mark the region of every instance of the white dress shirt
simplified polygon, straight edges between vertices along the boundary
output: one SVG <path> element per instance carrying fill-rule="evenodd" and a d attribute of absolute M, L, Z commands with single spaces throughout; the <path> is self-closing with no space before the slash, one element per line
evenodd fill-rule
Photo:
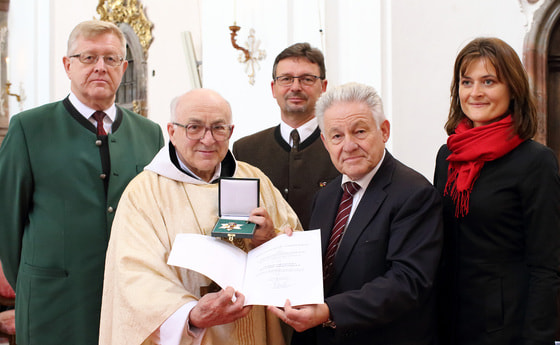
<path fill-rule="evenodd" d="M 298 133 L 300 137 L 300 143 L 307 139 L 314 132 L 318 125 L 318 120 L 314 116 L 313 118 L 301 126 L 297 128 Z M 291 127 L 284 122 L 282 120 L 280 124 L 280 129 L 281 135 L 285 142 L 292 146 L 291 132 L 294 128 Z"/>
<path fill-rule="evenodd" d="M 89 107 L 84 104 L 70 91 L 69 100 L 71 103 L 81 115 L 89 121 L 95 126 L 97 126 L 97 121 L 93 118 L 93 114 L 97 111 L 103 111 L 107 116 L 104 117 L 103 124 L 106 133 L 112 133 L 112 125 L 116 118 L 116 107 L 114 103 L 107 109 L 93 109 Z"/>

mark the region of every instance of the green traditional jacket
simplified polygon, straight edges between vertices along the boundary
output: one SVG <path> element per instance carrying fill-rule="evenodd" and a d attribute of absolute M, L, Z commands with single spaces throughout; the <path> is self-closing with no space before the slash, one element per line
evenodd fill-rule
<path fill-rule="evenodd" d="M 16 335 L 18 345 L 35 344 L 97 344 L 103 280 L 105 255 L 113 219 L 121 194 L 131 179 L 141 172 L 163 145 L 163 136 L 159 126 L 139 115 L 118 107 L 116 120 L 109 135 L 98 137 L 94 126 L 77 111 L 67 99 L 20 113 L 11 119 L 8 132 L 0 149 L 0 257 L 7 279 L 16 290 Z"/>

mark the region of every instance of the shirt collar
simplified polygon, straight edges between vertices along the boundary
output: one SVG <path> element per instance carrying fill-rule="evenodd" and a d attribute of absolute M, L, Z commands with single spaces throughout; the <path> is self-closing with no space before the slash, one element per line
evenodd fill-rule
<path fill-rule="evenodd" d="M 202 179 L 186 166 L 180 158 L 177 151 L 175 149 L 175 153 L 180 166 L 184 171 L 186 171 L 194 177 L 201 181 L 205 181 Z M 213 181 L 217 179 L 221 176 L 221 164 L 220 162 L 215 170 L 214 174 L 211 180 L 209 181 Z"/>
<path fill-rule="evenodd" d="M 116 107 L 114 103 L 107 109 L 93 109 L 89 107 L 84 104 L 70 91 L 69 100 L 79 113 L 83 116 L 88 120 L 92 116 L 95 111 L 100 110 L 104 111 L 111 121 L 114 122 L 116 118 Z"/>
<path fill-rule="evenodd" d="M 304 141 L 314 132 L 318 125 L 318 120 L 314 117 L 296 129 L 300 137 L 300 142 Z M 290 134 L 293 129 L 295 129 L 287 125 L 284 121 L 280 121 L 280 130 L 282 138 L 291 146 L 291 138 Z"/>

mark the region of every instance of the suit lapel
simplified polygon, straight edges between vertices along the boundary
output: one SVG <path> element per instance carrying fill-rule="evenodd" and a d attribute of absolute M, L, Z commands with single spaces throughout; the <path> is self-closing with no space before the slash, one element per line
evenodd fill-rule
<path fill-rule="evenodd" d="M 346 263 L 362 233 L 363 233 L 376 215 L 387 196 L 385 189 L 391 182 L 395 165 L 393 157 L 387 151 L 384 160 L 378 171 L 370 182 L 344 234 L 334 260 L 334 269 L 335 275 L 331 282 L 335 282 L 340 274 L 344 270 Z"/>
<path fill-rule="evenodd" d="M 330 236 L 331 231 L 333 227 L 339 205 L 342 195 L 342 188 L 340 187 L 341 183 L 342 175 L 340 175 L 332 181 L 329 184 L 326 188 L 330 188 L 326 190 L 325 189 L 326 195 L 324 199 L 325 203 L 320 205 L 322 209 L 321 214 L 329 216 L 323 217 L 320 228 L 321 232 L 322 258 L 324 258 L 327 248 Z"/>

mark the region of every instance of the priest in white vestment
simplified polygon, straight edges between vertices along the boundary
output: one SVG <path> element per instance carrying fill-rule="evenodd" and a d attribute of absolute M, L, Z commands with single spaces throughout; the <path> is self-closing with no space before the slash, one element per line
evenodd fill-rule
<path fill-rule="evenodd" d="M 195 89 L 172 101 L 171 120 L 167 127 L 171 144 L 164 147 L 142 173 L 131 181 L 121 198 L 113 225 L 107 254 L 100 328 L 100 345 L 166 344 L 284 345 L 289 342 L 279 320 L 263 306 L 243 306 L 244 296 L 230 287 L 212 293 L 213 282 L 200 273 L 166 264 L 175 236 L 180 233 L 191 233 L 209 235 L 218 218 L 218 178 L 223 177 L 260 178 L 260 206 L 252 211 L 249 221 L 257 224 L 254 238 L 241 240 L 235 244 L 247 251 L 288 229 L 302 230 L 296 215 L 267 177 L 258 169 L 244 162 L 236 161 L 228 149 L 233 124 L 229 103 L 215 92 L 207 89 Z"/>

